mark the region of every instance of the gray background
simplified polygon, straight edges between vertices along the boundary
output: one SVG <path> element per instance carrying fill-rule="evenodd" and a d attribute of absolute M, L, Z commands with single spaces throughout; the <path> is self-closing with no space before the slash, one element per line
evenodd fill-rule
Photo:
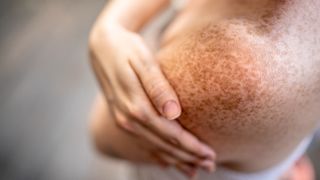
<path fill-rule="evenodd" d="M 98 156 L 91 146 L 87 128 L 90 107 L 97 90 L 96 84 L 90 69 L 87 58 L 87 38 L 91 27 L 96 17 L 106 2 L 102 0 L 14 0 L 2 1 L 0 8 L 0 149 L 0 179 L 46 180 L 97 179 L 113 180 L 128 172 L 126 168 L 115 168 L 123 164 L 115 163 Z M 320 160 L 320 141 L 318 137 L 309 150 L 311 156 L 318 169 Z"/>

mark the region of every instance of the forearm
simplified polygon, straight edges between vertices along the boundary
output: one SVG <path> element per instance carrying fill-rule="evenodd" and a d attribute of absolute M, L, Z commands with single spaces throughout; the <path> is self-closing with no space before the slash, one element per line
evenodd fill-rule
<path fill-rule="evenodd" d="M 155 15 L 169 4 L 170 0 L 159 0 L 155 1 L 145 0 L 115 0 L 108 4 L 103 11 L 99 19 L 100 22 L 107 26 L 109 24 L 118 24 L 124 27 L 129 30 L 134 31 L 138 31 Z"/>

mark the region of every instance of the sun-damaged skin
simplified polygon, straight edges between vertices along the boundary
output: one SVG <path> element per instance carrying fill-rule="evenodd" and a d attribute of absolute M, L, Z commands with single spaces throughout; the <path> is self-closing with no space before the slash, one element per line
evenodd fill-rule
<path fill-rule="evenodd" d="M 247 0 L 211 1 L 192 1 L 175 20 L 165 33 L 162 46 L 158 53 L 158 58 L 165 74 L 179 96 L 183 111 L 179 121 L 184 127 L 215 149 L 219 165 L 242 171 L 256 171 L 270 167 L 284 160 L 304 138 L 313 132 L 317 127 L 320 116 L 320 33 L 318 27 L 320 27 L 319 13 L 317 9 L 320 5 L 320 1 L 312 0 L 301 1 L 295 0 L 269 0 L 251 1 Z M 120 156 L 137 162 L 149 162 L 154 159 L 151 146 L 145 142 L 119 130 L 111 118 L 105 110 L 105 104 L 100 100 L 94 111 L 93 129 L 99 149 L 106 150 L 107 146 Z M 112 140 L 117 139 L 117 144 Z"/>

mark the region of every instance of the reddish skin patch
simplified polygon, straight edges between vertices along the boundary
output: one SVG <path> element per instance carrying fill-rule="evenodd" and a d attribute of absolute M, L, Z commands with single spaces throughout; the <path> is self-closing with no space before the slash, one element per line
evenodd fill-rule
<path fill-rule="evenodd" d="M 165 44 L 158 55 L 163 71 L 179 96 L 183 110 L 179 121 L 184 127 L 192 132 L 202 140 L 210 144 L 218 152 L 218 162 L 237 169 L 258 169 L 267 167 L 282 160 L 308 133 L 312 132 L 317 123 L 317 119 L 320 115 L 316 109 L 320 106 L 320 89 L 319 62 L 314 59 L 305 60 L 307 64 L 312 63 L 319 64 L 312 69 L 306 69 L 299 64 L 298 59 L 292 59 L 290 55 L 299 53 L 291 49 L 292 44 L 286 44 L 285 49 L 278 49 L 275 45 L 285 32 L 274 32 L 272 27 L 278 24 L 270 19 L 280 19 L 282 13 L 269 11 L 270 9 L 283 8 L 275 3 L 263 13 L 251 15 L 247 13 L 239 19 L 235 18 L 213 22 L 206 20 L 199 20 L 197 28 L 188 27 L 176 38 Z M 260 157 L 251 156 L 259 151 Z M 255 39 L 261 39 L 261 42 L 255 42 Z"/>

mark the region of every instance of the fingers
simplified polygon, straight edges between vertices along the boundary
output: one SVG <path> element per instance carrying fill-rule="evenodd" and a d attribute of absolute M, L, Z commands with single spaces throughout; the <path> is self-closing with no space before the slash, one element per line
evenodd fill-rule
<path fill-rule="evenodd" d="M 198 168 L 197 166 L 190 164 L 188 164 L 178 161 L 168 154 L 159 152 L 158 154 L 159 158 L 160 158 L 168 164 L 171 165 L 175 166 L 176 168 L 189 177 L 194 177 Z"/>
<path fill-rule="evenodd" d="M 139 101 L 134 97 L 132 104 L 128 105 L 123 109 L 114 108 L 114 111 L 117 123 L 124 129 L 138 136 L 148 140 L 151 143 L 157 146 L 158 148 L 171 153 L 175 157 L 185 162 L 198 163 L 200 166 L 209 171 L 214 168 L 214 154 L 212 150 L 203 144 L 195 137 L 185 130 L 178 124 L 172 121 L 167 121 L 157 115 L 156 112 L 152 112 L 151 104 L 148 104 L 148 100 L 146 96 L 145 98 L 142 93 L 138 99 L 143 99 Z M 212 160 L 204 160 L 198 157 L 209 158 Z M 132 87 L 130 88 L 139 89 L 138 87 Z M 175 143 L 175 146 L 171 145 Z"/>
<path fill-rule="evenodd" d="M 130 114 L 132 114 L 135 118 L 146 126 L 154 132 L 160 137 L 173 144 L 199 157 L 206 158 L 214 160 L 216 156 L 212 149 L 198 140 L 196 137 L 186 130 L 181 127 L 181 125 L 174 121 L 167 121 L 163 118 L 158 116 L 152 109 L 148 109 L 149 106 L 146 101 L 142 99 L 141 101 L 136 100 L 135 104 L 140 104 L 145 109 L 139 108 L 129 107 Z M 214 164 L 212 160 L 212 167 Z"/>
<path fill-rule="evenodd" d="M 149 129 L 168 142 L 170 142 L 183 149 L 190 153 L 200 157 L 206 158 L 215 159 L 215 154 L 211 148 L 201 142 L 193 135 L 181 127 L 181 125 L 174 121 L 167 121 L 162 117 L 157 114 L 152 107 L 152 105 L 145 94 L 144 92 L 140 94 L 136 94 L 132 100 L 131 104 L 127 105 L 128 113 L 129 115 L 133 116 L 133 119 L 138 121 Z M 134 79 L 130 88 L 134 89 L 139 92 L 144 90 L 140 87 L 138 83 L 134 83 Z M 212 166 L 214 165 L 212 161 Z"/>
<path fill-rule="evenodd" d="M 139 49 L 142 54 L 139 58 L 130 60 L 130 64 L 139 78 L 142 84 L 145 91 L 152 102 L 160 114 L 170 120 L 176 119 L 181 113 L 181 109 L 178 98 L 175 92 L 162 72 L 160 67 L 147 48 L 146 49 L 143 43 L 141 39 L 139 43 L 141 45 Z"/>
<path fill-rule="evenodd" d="M 213 169 L 214 165 L 213 159 L 215 158 L 214 152 L 208 147 L 204 144 L 199 141 L 195 136 L 191 134 L 180 126 L 177 122 L 171 121 L 167 121 L 163 118 L 159 117 L 157 113 L 152 109 L 152 106 L 148 100 L 147 96 L 143 93 L 143 89 L 139 84 L 137 79 L 133 78 L 130 81 L 133 83 L 128 87 L 137 92 L 134 96 L 132 104 L 123 105 L 123 102 L 113 104 L 117 107 L 115 111 L 117 121 L 121 126 L 124 129 L 132 133 L 138 134 L 142 137 L 147 138 L 153 143 L 155 142 L 160 148 L 164 148 L 166 151 L 173 152 L 177 157 L 186 161 L 191 162 L 199 161 L 196 156 L 204 158 L 209 158 L 212 160 L 211 164 L 203 165 L 207 169 Z M 134 126 L 133 120 L 137 121 L 155 132 L 156 133 L 151 133 L 142 128 L 138 125 Z M 176 145 L 175 146 L 183 149 L 183 151 L 179 149 L 168 146 L 167 143 L 164 143 L 164 139 L 165 140 L 172 143 Z M 134 77 L 134 71 L 130 74 L 126 74 L 130 77 Z M 120 108 L 121 113 L 120 114 L 118 108 Z M 101 77 L 102 81 L 106 78 L 102 78 Z M 128 121 L 128 116 L 131 118 Z M 125 115 L 121 114 L 125 112 Z M 126 72 L 130 73 L 130 71 Z"/>
<path fill-rule="evenodd" d="M 134 129 L 135 126 L 137 126 L 132 124 L 136 122 L 130 122 L 127 117 L 123 114 L 116 108 L 113 107 L 112 110 L 114 117 L 115 118 L 118 125 L 122 128 L 133 134 L 136 134 L 136 129 Z"/>
<path fill-rule="evenodd" d="M 163 167 L 168 167 L 171 165 L 175 167 L 180 171 L 190 178 L 195 179 L 196 175 L 197 175 L 197 171 L 200 166 L 196 164 L 186 163 L 179 161 L 168 154 L 164 152 L 158 152 L 156 155 L 158 160 L 162 165 L 163 163 Z M 214 170 L 210 171 L 208 172 L 214 172 L 212 171 Z"/>
<path fill-rule="evenodd" d="M 181 127 L 181 125 L 176 122 L 168 122 L 160 119 L 156 120 L 150 121 L 150 126 L 151 126 L 157 130 L 161 135 L 165 137 L 174 144 L 178 145 L 178 146 L 183 148 L 194 154 L 204 158 L 209 158 L 212 160 L 214 160 L 216 156 L 212 149 L 198 140 L 196 137 L 186 130 Z M 152 117 L 155 118 L 157 117 Z"/>
<path fill-rule="evenodd" d="M 185 164 L 178 164 L 177 163 L 176 168 L 182 172 L 183 173 L 187 175 L 188 177 L 193 178 L 196 176 L 197 171 L 197 167 L 191 167 Z"/>
<path fill-rule="evenodd" d="M 116 108 L 113 108 L 113 112 L 116 119 L 117 124 L 121 127 L 132 133 L 138 137 L 145 139 L 156 146 L 161 151 L 166 152 L 177 159 L 175 160 L 188 163 L 191 163 L 203 168 L 206 170 L 211 171 L 209 170 L 213 168 L 213 162 L 210 160 L 202 160 L 198 158 L 198 157 L 191 154 L 182 150 L 178 147 L 172 145 L 159 137 L 146 128 L 139 124 L 134 121 L 131 121 L 123 114 Z"/>
<path fill-rule="evenodd" d="M 197 157 L 190 154 L 181 150 L 178 148 L 166 142 L 154 134 L 144 127 L 139 124 L 132 121 L 130 121 L 125 117 L 122 115 L 118 115 L 121 114 L 117 111 L 115 111 L 116 117 L 119 118 L 117 121 L 121 127 L 126 129 L 138 136 L 138 137 L 142 137 L 150 142 L 160 149 L 171 154 L 178 159 L 179 159 L 186 162 L 195 162 L 199 161 Z"/>
<path fill-rule="evenodd" d="M 114 112 L 118 123 L 124 129 L 137 135 L 142 138 L 146 139 L 160 149 L 170 153 L 174 157 L 185 162 L 196 162 L 206 169 L 211 169 L 214 165 L 213 160 L 216 156 L 211 149 L 202 143 L 193 135 L 185 130 L 176 121 L 167 121 L 163 118 L 159 117 L 158 113 L 154 110 L 152 104 L 155 106 L 160 113 L 169 119 L 173 119 L 180 115 L 181 111 L 177 96 L 161 71 L 157 63 L 152 58 L 147 49 L 145 48 L 142 53 L 141 57 L 136 56 L 132 56 L 133 60 L 130 60 L 130 64 L 121 64 L 122 69 L 121 74 L 110 76 L 106 71 L 108 67 L 104 67 L 96 61 L 92 61 L 100 83 L 108 100 L 118 110 Z M 210 163 L 201 162 L 207 158 L 211 159 Z M 152 103 L 150 102 L 149 98 L 151 99 Z"/>

